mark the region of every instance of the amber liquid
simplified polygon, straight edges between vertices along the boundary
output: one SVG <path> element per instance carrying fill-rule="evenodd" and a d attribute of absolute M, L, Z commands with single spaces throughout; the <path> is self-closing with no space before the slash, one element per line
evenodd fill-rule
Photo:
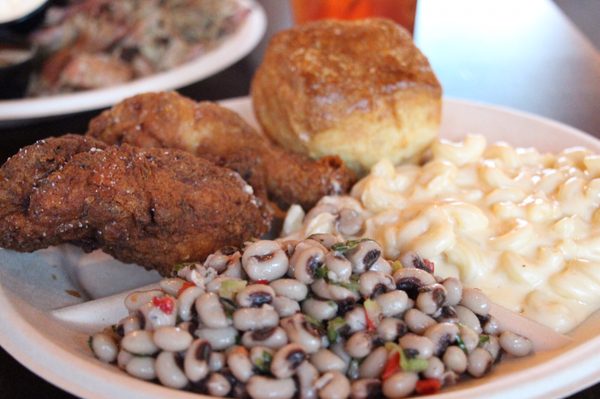
<path fill-rule="evenodd" d="M 292 0 L 292 4 L 295 21 L 297 24 L 318 19 L 330 18 L 347 19 L 358 19 L 375 16 L 390 18 L 403 26 L 413 34 L 417 0 Z"/>

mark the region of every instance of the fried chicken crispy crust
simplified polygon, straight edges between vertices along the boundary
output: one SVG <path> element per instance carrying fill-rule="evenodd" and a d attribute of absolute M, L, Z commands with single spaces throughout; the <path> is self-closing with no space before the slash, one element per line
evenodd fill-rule
<path fill-rule="evenodd" d="M 283 209 L 297 203 L 305 209 L 311 208 L 322 196 L 347 192 L 355 180 L 355 176 L 337 156 L 328 156 L 316 161 L 287 151 L 270 142 L 266 137 L 260 134 L 234 112 L 211 102 L 196 102 L 173 92 L 141 94 L 127 99 L 93 119 L 90 123 L 87 135 L 111 144 L 129 144 L 142 147 L 176 148 L 184 150 L 236 171 L 253 186 L 257 195 L 270 200 Z"/>
<path fill-rule="evenodd" d="M 91 138 L 73 135 L 46 139 L 24 148 L 0 167 L 0 247 L 27 252 L 66 242 L 78 245 L 89 251 L 98 248 L 120 260 L 156 269 L 163 275 L 168 275 L 176 263 L 201 260 L 219 248 L 231 245 L 238 246 L 252 237 L 259 237 L 268 230 L 270 221 L 260 200 L 252 194 L 252 189 L 232 170 L 215 166 L 210 162 L 183 151 L 158 149 L 142 149 L 126 145 L 120 147 L 110 146 Z"/>

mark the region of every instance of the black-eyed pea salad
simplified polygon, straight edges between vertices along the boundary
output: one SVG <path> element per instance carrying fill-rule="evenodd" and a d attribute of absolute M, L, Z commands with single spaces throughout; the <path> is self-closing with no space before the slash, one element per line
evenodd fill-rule
<path fill-rule="evenodd" d="M 264 240 L 248 243 L 243 251 L 226 248 L 208 257 L 204 264 L 186 264 L 178 268 L 176 276 L 161 281 L 159 289 L 132 293 L 124 301 L 129 314 L 116 325 L 92 336 L 89 344 L 96 357 L 105 362 L 113 363 L 134 377 L 159 383 L 169 387 L 221 397 L 282 398 L 368 398 L 382 396 L 392 398 L 434 393 L 469 376 L 479 378 L 487 374 L 502 356 L 526 356 L 532 352 L 532 343 L 526 338 L 502 329 L 489 313 L 490 302 L 480 290 L 463 287 L 458 279 L 435 277 L 433 263 L 417 257 L 407 262 L 384 260 L 379 244 L 371 240 L 340 241 L 331 235 L 316 235 L 300 241 Z"/>

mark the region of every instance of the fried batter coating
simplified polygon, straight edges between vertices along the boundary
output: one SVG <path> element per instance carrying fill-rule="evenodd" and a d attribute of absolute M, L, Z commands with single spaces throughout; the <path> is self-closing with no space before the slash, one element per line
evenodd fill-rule
<path fill-rule="evenodd" d="M 259 237 L 268 230 L 270 221 L 260 200 L 252 194 L 252 189 L 232 170 L 215 166 L 210 162 L 182 151 L 158 149 L 141 149 L 127 145 L 119 147 L 106 145 L 94 139 L 73 135 L 44 140 L 23 149 L 0 168 L 0 247 L 27 252 L 66 242 L 73 243 L 89 251 L 99 248 L 124 262 L 134 263 L 158 270 L 163 275 L 169 274 L 175 264 L 188 261 L 200 261 L 219 248 L 231 245 L 238 246 L 252 237 Z"/>
<path fill-rule="evenodd" d="M 195 102 L 174 92 L 141 94 L 127 99 L 93 119 L 90 123 L 87 135 L 111 144 L 126 143 L 143 147 L 179 148 L 235 170 L 253 186 L 257 195 L 266 196 L 284 210 L 296 202 L 309 210 L 322 196 L 347 192 L 356 178 L 337 156 L 330 156 L 314 161 L 304 156 L 291 153 L 275 145 L 256 131 L 234 112 L 211 102 Z"/>

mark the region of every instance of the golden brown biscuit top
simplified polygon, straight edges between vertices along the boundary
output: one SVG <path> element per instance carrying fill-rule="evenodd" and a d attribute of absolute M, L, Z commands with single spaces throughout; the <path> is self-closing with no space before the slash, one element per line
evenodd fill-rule
<path fill-rule="evenodd" d="M 288 69 L 290 74 L 302 78 L 304 88 L 309 96 L 318 96 L 324 102 L 335 100 L 336 95 L 346 95 L 350 92 L 358 96 L 369 96 L 391 93 L 408 85 L 427 85 L 439 89 L 439 84 L 426 58 L 414 45 L 410 34 L 404 29 L 390 20 L 374 18 L 356 21 L 324 20 L 302 25 L 290 30 L 279 33 L 273 39 L 266 57 L 269 63 L 275 61 L 275 65 Z"/>

